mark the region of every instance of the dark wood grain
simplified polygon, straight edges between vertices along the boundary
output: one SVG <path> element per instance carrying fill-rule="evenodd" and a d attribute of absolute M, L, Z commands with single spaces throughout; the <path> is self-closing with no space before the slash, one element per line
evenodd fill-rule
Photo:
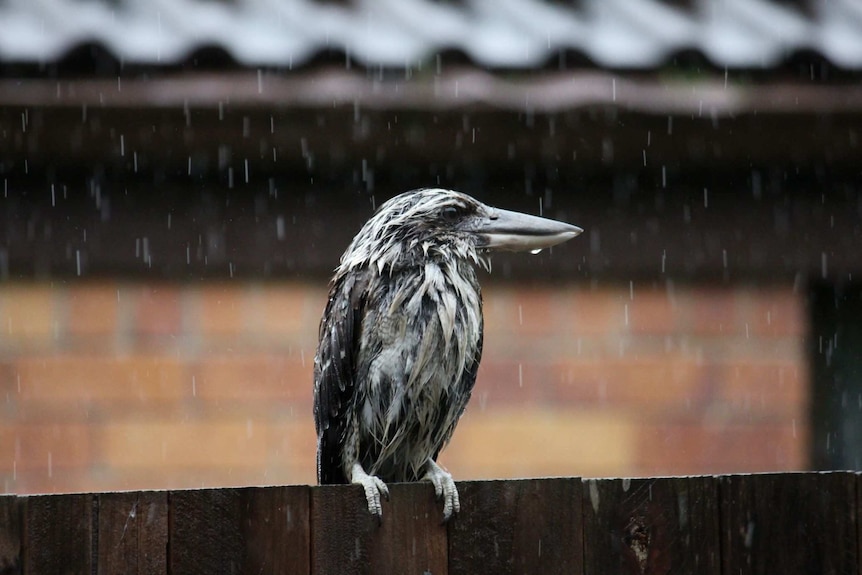
<path fill-rule="evenodd" d="M 858 472 L 855 474 L 856 492 L 856 499 L 855 514 L 857 538 L 856 553 L 856 561 L 857 563 L 856 574 L 862 574 L 862 524 L 860 524 L 860 516 L 862 516 L 862 473 Z"/>
<path fill-rule="evenodd" d="M 20 573 L 21 565 L 21 541 L 22 507 L 20 499 L 12 494 L 8 496 L 0 496 L 0 575 L 11 575 Z"/>
<path fill-rule="evenodd" d="M 359 486 L 321 486 L 312 488 L 311 503 L 312 549 L 312 573 L 317 575 L 338 574 L 367 574 L 392 573 L 445 575 L 447 571 L 446 527 L 442 523 L 442 505 L 434 499 L 433 487 L 428 483 L 390 484 L 391 500 L 383 504 L 383 517 L 380 523 L 368 512 L 363 492 Z"/>
<path fill-rule="evenodd" d="M 98 542 L 93 537 L 93 513 L 95 496 L 88 494 L 72 494 L 68 495 L 53 495 L 31 496 L 24 498 L 23 561 L 23 573 L 41 574 L 61 573 L 65 575 L 92 575 L 93 551 Z"/>
<path fill-rule="evenodd" d="M 130 492 L 128 493 L 107 493 L 98 495 L 98 554 L 97 561 L 99 572 L 108 574 L 121 573 L 131 575 L 138 574 L 167 573 L 168 523 L 168 492 Z"/>
<path fill-rule="evenodd" d="M 722 564 L 724 574 L 817 574 L 824 575 L 857 573 L 859 562 L 856 515 L 856 475 L 847 472 L 812 474 L 773 474 L 725 476 L 720 478 L 720 490 L 722 525 Z"/>
<path fill-rule="evenodd" d="M 243 531 L 246 543 L 247 563 L 243 573 L 301 574 L 309 573 L 310 534 L 309 525 L 309 488 L 304 486 L 258 488 L 242 490 L 244 499 L 243 516 Z"/>
<path fill-rule="evenodd" d="M 629 574 L 646 575 L 671 573 L 717 575 L 720 568 L 719 529 L 716 479 L 711 477 L 688 477 L 682 478 L 586 480 L 583 489 L 585 568 L 586 572 L 598 574 Z"/>
<path fill-rule="evenodd" d="M 196 574 L 222 573 L 243 574 L 271 573 L 275 574 L 308 573 L 308 488 L 301 486 L 283 487 L 176 491 L 170 493 L 170 538 L 168 562 L 171 573 Z"/>
<path fill-rule="evenodd" d="M 462 512 L 449 526 L 449 540 L 450 574 L 565 573 L 581 573 L 583 566 L 583 545 L 581 525 L 581 480 L 576 478 L 459 482 Z"/>

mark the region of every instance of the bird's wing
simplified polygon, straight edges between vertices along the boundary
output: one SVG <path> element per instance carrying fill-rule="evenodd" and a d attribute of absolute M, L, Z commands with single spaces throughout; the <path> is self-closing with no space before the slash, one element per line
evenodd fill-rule
<path fill-rule="evenodd" d="M 331 286 L 330 295 L 320 327 L 318 352 L 315 358 L 314 373 L 314 415 L 318 438 L 318 480 L 319 484 L 346 483 L 342 462 L 342 452 L 345 435 L 350 420 L 354 395 L 356 366 L 368 280 L 368 273 L 351 273 L 341 277 Z"/>
<path fill-rule="evenodd" d="M 461 375 L 458 385 L 458 392 L 463 398 L 457 405 L 457 415 L 454 417 L 441 418 L 438 422 L 433 436 L 442 438 L 439 445 L 432 458 L 436 461 L 441 450 L 447 445 L 451 438 L 457 424 L 464 412 L 471 396 L 476 380 L 483 349 L 483 329 L 480 329 L 474 357 L 466 365 Z"/>

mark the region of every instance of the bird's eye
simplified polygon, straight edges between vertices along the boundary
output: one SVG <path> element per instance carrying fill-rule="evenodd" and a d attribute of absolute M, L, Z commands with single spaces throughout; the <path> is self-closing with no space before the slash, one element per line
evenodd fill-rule
<path fill-rule="evenodd" d="M 454 222 L 458 220 L 461 214 L 461 212 L 457 207 L 453 206 L 447 206 L 441 210 L 441 216 L 445 221 L 450 222 Z"/>

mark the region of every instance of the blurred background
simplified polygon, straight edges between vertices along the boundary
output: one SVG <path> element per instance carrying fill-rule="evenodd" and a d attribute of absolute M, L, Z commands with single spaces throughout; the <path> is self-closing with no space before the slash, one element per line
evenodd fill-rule
<path fill-rule="evenodd" d="M 347 243 L 377 205 L 400 191 L 423 186 L 453 187 L 498 206 L 565 220 L 585 228 L 583 236 L 547 252 L 496 256 L 492 275 L 482 274 L 486 321 L 484 358 L 472 402 L 442 459 L 457 479 L 558 475 L 623 476 L 862 468 L 862 7 L 857 0 L 87 0 L 4 0 L 0 13 L 0 490 L 16 493 L 314 483 L 315 439 L 311 412 L 312 366 L 329 277 Z"/>

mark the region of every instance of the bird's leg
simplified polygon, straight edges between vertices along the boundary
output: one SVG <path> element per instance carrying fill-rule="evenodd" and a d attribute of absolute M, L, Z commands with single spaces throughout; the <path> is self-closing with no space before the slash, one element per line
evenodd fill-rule
<path fill-rule="evenodd" d="M 447 522 L 452 516 L 460 511 L 460 506 L 459 495 L 454 481 L 451 474 L 438 465 L 431 457 L 426 461 L 426 472 L 423 479 L 431 482 L 434 486 L 436 496 L 438 499 L 443 498 L 444 502 L 444 522 Z"/>
<path fill-rule="evenodd" d="M 355 462 L 350 471 L 350 482 L 353 484 L 358 484 L 363 487 L 369 511 L 381 522 L 382 516 L 381 493 L 388 501 L 389 497 L 389 492 L 388 488 L 384 482 L 376 476 L 367 474 L 359 462 Z"/>

